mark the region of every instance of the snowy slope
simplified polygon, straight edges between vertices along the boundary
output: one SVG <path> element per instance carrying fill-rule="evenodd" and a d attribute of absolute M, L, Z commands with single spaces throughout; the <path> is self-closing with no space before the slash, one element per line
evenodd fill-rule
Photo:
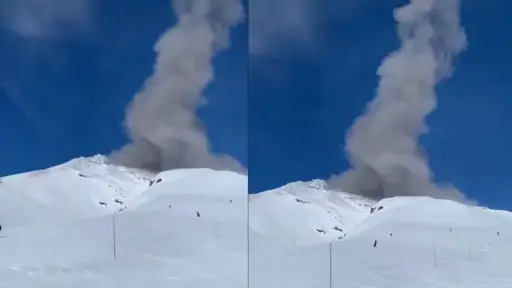
<path fill-rule="evenodd" d="M 347 230 L 368 215 L 373 204 L 372 201 L 344 193 L 333 192 L 325 189 L 326 185 L 324 181 L 316 180 L 309 182 L 295 182 L 274 190 L 252 195 L 250 201 L 250 216 L 251 238 L 265 239 L 266 241 L 255 241 L 251 249 L 257 249 L 259 243 L 265 243 L 259 248 L 267 249 L 269 244 L 276 245 L 285 245 L 302 246 L 331 241 L 339 238 L 343 238 Z"/>
<path fill-rule="evenodd" d="M 61 221 L 72 218 L 98 216 L 112 213 L 124 208 L 123 202 L 137 196 L 147 188 L 150 180 L 154 175 L 148 175 L 142 172 L 104 164 L 106 160 L 102 155 L 89 158 L 79 158 L 55 167 L 48 169 L 15 175 L 3 178 L 0 184 L 0 221 L 5 226 L 13 226 L 47 222 Z"/>
<path fill-rule="evenodd" d="M 419 197 L 399 197 L 376 202 L 344 193 L 329 191 L 323 181 L 299 182 L 248 197 L 246 176 L 230 172 L 201 169 L 187 169 L 168 171 L 155 175 L 127 168 L 109 165 L 103 156 L 90 158 L 80 158 L 49 169 L 5 177 L 0 184 L 0 271 L 0 287 L 214 287 L 247 287 L 247 275 L 252 288 L 294 287 L 300 288 L 337 287 L 397 288 L 475 287 L 512 287 L 512 266 L 507 264 L 510 253 L 509 244 L 512 239 L 512 213 L 466 206 L 450 201 Z"/>
<path fill-rule="evenodd" d="M 399 288 L 413 287 L 418 288 L 455 287 L 475 288 L 494 287 L 512 287 L 512 266 L 507 263 L 512 251 L 509 247 L 512 239 L 512 212 L 496 211 L 480 207 L 471 207 L 447 200 L 439 200 L 423 197 L 397 197 L 390 199 L 385 199 L 374 205 L 375 210 L 361 218 L 348 229 L 345 238 L 333 241 L 331 245 L 325 243 L 293 250 L 288 246 L 264 255 L 257 253 L 251 256 L 252 287 L 332 287 L 358 287 Z M 373 247 L 376 240 L 378 247 Z"/>
<path fill-rule="evenodd" d="M 3 178 L 0 184 L 0 224 L 4 227 L 0 233 L 0 287 L 206 287 L 243 287 L 247 248 L 246 229 L 247 177 L 236 173 L 203 169 L 175 170 L 153 175 L 130 169 L 108 165 L 104 157 L 97 156 L 92 158 L 82 158 L 48 169 Z"/>

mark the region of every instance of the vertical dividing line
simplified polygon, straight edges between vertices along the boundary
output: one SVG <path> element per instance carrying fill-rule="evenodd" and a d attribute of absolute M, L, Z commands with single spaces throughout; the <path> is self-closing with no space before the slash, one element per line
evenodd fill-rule
<path fill-rule="evenodd" d="M 113 256 L 115 260 L 117 260 L 116 243 L 116 232 L 115 219 L 115 215 L 116 214 L 112 215 L 112 228 L 113 246 Z"/>
<path fill-rule="evenodd" d="M 250 164 L 250 155 L 249 151 L 250 145 L 250 132 L 247 135 L 248 144 L 247 145 L 247 157 L 248 155 L 247 174 L 247 205 L 246 210 L 247 208 L 247 288 L 250 288 L 250 230 L 249 226 L 250 222 L 250 206 L 249 202 L 250 198 L 249 183 L 250 167 L 249 162 Z M 250 91 L 251 87 L 250 80 L 250 74 L 246 73 L 245 77 L 247 81 L 247 100 L 250 104 Z M 247 1 L 246 11 L 247 15 L 250 15 L 249 1 Z M 250 22 L 252 21 L 247 21 L 247 31 L 250 31 Z M 250 63 L 250 53 L 247 53 L 247 63 Z M 245 40 L 249 41 L 249 33 L 246 33 Z M 250 115 L 248 112 L 247 118 L 249 121 Z M 249 72 L 249 67 L 246 71 Z"/>
<path fill-rule="evenodd" d="M 250 216 L 250 206 L 249 202 L 250 198 L 249 196 L 249 192 L 247 189 L 247 208 L 246 206 L 247 213 L 246 218 L 247 216 L 247 225 L 246 229 L 247 235 L 247 272 L 246 270 L 247 276 L 247 288 L 250 288 L 250 230 L 249 226 L 250 220 L 249 222 Z"/>

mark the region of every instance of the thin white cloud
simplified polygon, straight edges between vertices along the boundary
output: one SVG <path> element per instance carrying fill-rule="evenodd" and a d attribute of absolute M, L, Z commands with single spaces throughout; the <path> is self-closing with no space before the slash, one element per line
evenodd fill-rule
<path fill-rule="evenodd" d="M 79 32 L 83 32 L 89 27 L 91 15 L 93 10 L 93 0 L 0 0 L 0 18 L 3 28 L 11 31 L 24 38 L 31 39 L 35 39 L 59 37 L 64 37 Z"/>
<path fill-rule="evenodd" d="M 282 54 L 290 47 L 295 47 L 295 49 L 311 49 L 314 42 L 315 32 L 315 27 L 317 20 L 317 0 L 295 0 L 291 1 L 275 0 L 249 0 L 249 9 L 250 13 L 249 22 L 249 50 L 251 55 L 272 54 Z"/>
<path fill-rule="evenodd" d="M 257 56 L 285 57 L 294 55 L 315 52 L 322 47 L 323 35 L 331 21 L 339 21 L 357 17 L 359 11 L 365 8 L 371 1 L 363 0 L 249 0 L 249 47 L 250 55 Z"/>

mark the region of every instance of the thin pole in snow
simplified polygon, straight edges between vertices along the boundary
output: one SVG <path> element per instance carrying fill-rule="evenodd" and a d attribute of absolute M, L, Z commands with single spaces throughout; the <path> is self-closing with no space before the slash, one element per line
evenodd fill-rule
<path fill-rule="evenodd" d="M 112 228 L 113 246 L 113 256 L 115 260 L 117 259 L 116 248 L 116 236 L 115 219 L 115 215 L 112 215 Z"/>
<path fill-rule="evenodd" d="M 433 245 L 434 259 L 435 268 L 437 269 L 437 260 L 436 249 L 435 245 Z"/>
<path fill-rule="evenodd" d="M 332 288 L 332 242 L 333 241 L 329 242 L 329 287 Z"/>

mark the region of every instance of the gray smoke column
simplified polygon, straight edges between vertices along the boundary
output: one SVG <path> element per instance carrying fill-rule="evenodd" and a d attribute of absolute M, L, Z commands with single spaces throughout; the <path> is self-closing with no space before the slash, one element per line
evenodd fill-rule
<path fill-rule="evenodd" d="M 429 196 L 464 201 L 465 197 L 453 187 L 440 187 L 433 182 L 433 177 L 425 152 L 419 143 L 419 137 L 428 131 L 425 121 L 427 116 L 436 108 L 435 86 L 442 80 L 451 76 L 453 58 L 466 48 L 466 36 L 460 22 L 459 14 L 460 4 L 458 0 L 411 0 L 409 4 L 394 11 L 394 18 L 398 23 L 397 31 L 401 42 L 401 48 L 386 57 L 377 72 L 380 77 L 376 98 L 369 103 L 364 114 L 357 120 L 346 136 L 346 151 L 353 169 L 330 179 L 330 186 L 345 191 L 378 199 L 395 196 Z"/>
<path fill-rule="evenodd" d="M 244 12 L 241 0 L 173 0 L 173 6 L 178 18 L 177 24 L 163 33 L 155 47 L 157 57 L 153 73 L 149 78 L 128 107 L 125 123 L 131 143 L 111 155 L 110 160 L 123 165 L 155 171 L 160 171 L 178 168 L 207 168 L 245 172 L 243 167 L 234 159 L 228 156 L 216 156 L 211 153 L 207 137 L 196 115 L 196 111 L 205 101 L 202 92 L 213 79 L 212 59 L 217 52 L 229 47 L 230 29 L 239 23 L 244 19 Z"/>

